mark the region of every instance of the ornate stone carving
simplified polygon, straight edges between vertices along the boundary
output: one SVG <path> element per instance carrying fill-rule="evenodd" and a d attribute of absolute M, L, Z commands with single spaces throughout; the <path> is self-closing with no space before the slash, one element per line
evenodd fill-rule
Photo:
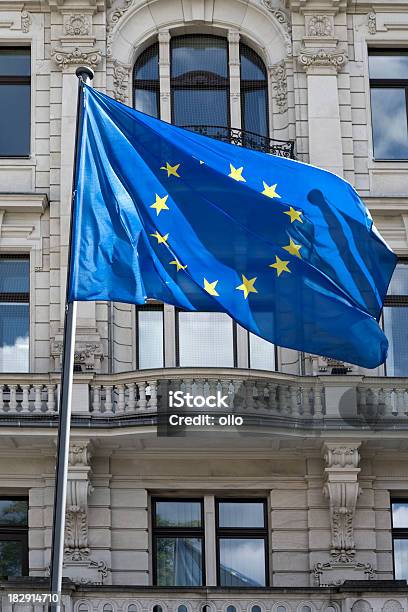
<path fill-rule="evenodd" d="M 306 69 L 317 66 L 334 67 L 337 71 L 341 69 L 347 61 L 346 51 L 338 49 L 309 49 L 302 48 L 298 57 L 298 63 Z"/>
<path fill-rule="evenodd" d="M 90 484 L 89 477 L 91 469 L 89 464 L 90 458 L 90 453 L 87 440 L 86 442 L 74 442 L 70 445 L 69 456 L 69 470 L 67 486 L 66 520 L 65 531 L 65 537 L 64 550 L 66 557 L 72 561 L 82 561 L 88 557 L 90 552 L 88 544 L 88 521 L 87 517 L 88 497 L 92 489 Z"/>
<path fill-rule="evenodd" d="M 64 15 L 64 31 L 65 35 L 72 36 L 85 36 L 89 35 L 91 26 L 90 15 L 84 14 L 75 14 L 71 15 Z"/>
<path fill-rule="evenodd" d="M 280 8 L 273 6 L 272 0 L 261 0 L 261 4 L 266 8 L 285 29 L 289 32 L 291 31 L 291 24 L 287 13 Z"/>
<path fill-rule="evenodd" d="M 273 87 L 274 96 L 279 112 L 282 113 L 287 110 L 287 77 L 285 61 L 280 62 L 280 63 L 270 67 L 269 71 L 273 81 L 272 89 Z"/>
<path fill-rule="evenodd" d="M 403 608 L 401 603 L 399 601 L 395 600 L 388 600 L 384 605 L 382 609 L 382 612 L 403 612 Z"/>
<path fill-rule="evenodd" d="M 119 21 L 122 17 L 134 4 L 135 0 L 126 0 L 124 5 L 119 8 L 114 9 L 108 16 L 106 29 L 107 31 L 107 44 L 106 53 L 109 58 L 112 54 L 113 32 L 115 28 Z"/>
<path fill-rule="evenodd" d="M 353 612 L 372 612 L 373 610 L 372 606 L 365 600 L 357 600 L 353 605 L 351 609 L 352 611 Z"/>
<path fill-rule="evenodd" d="M 72 468 L 74 466 L 89 467 L 90 457 L 90 453 L 89 448 L 87 440 L 86 442 L 76 442 L 70 446 L 69 453 L 69 464 Z"/>
<path fill-rule="evenodd" d="M 121 102 L 126 104 L 128 100 L 128 90 L 129 76 L 130 66 L 123 64 L 116 60 L 114 60 L 113 65 L 113 74 L 114 96 L 117 101 Z"/>
<path fill-rule="evenodd" d="M 51 54 L 54 60 L 62 70 L 63 69 L 80 65 L 86 65 L 95 68 L 100 62 L 102 58 L 101 51 L 97 49 L 87 50 L 82 50 L 78 48 L 72 49 L 54 49 Z"/>
<path fill-rule="evenodd" d="M 326 443 L 324 456 L 327 466 L 325 470 L 326 480 L 323 491 L 330 503 L 330 513 L 332 537 L 330 554 L 337 562 L 347 563 L 354 561 L 355 549 L 353 523 L 357 499 L 361 491 L 357 480 L 359 472 L 359 443 L 347 445 L 339 443 Z"/>
<path fill-rule="evenodd" d="M 103 351 L 100 343 L 94 342 L 95 343 L 89 342 L 77 342 L 74 354 L 74 364 L 80 366 L 82 371 L 99 371 L 101 367 L 101 362 L 103 358 Z M 60 369 L 61 365 L 62 349 L 63 345 L 61 341 L 54 341 L 51 346 L 51 354 L 54 359 L 56 369 Z"/>
<path fill-rule="evenodd" d="M 73 561 L 81 561 L 89 555 L 90 551 L 88 545 L 88 525 L 86 513 L 81 507 L 72 505 L 67 508 L 66 514 L 65 537 L 65 555 Z"/>
<path fill-rule="evenodd" d="M 30 29 L 32 22 L 31 16 L 29 12 L 24 10 L 21 14 L 21 29 L 23 33 L 28 33 Z"/>
<path fill-rule="evenodd" d="M 368 15 L 368 30 L 369 34 L 373 35 L 376 34 L 377 30 L 376 13 L 372 12 L 371 11 Z"/>
<path fill-rule="evenodd" d="M 325 15 L 314 15 L 309 18 L 307 32 L 308 36 L 317 37 L 328 37 L 333 36 L 333 21 L 329 16 Z"/>
<path fill-rule="evenodd" d="M 371 565 L 367 563 L 353 562 L 347 563 L 332 561 L 328 562 L 320 562 L 315 564 L 313 571 L 316 586 L 338 586 L 344 583 L 345 580 L 374 580 L 374 571 Z"/>

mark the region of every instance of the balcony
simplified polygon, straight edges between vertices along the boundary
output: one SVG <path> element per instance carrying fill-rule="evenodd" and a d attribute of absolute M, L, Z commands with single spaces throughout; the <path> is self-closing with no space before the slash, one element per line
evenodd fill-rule
<path fill-rule="evenodd" d="M 190 588 L 181 588 L 93 585 L 75 585 L 68 580 L 64 581 L 62 599 L 65 612 L 160 612 L 226 612 L 321 612 L 359 612 L 366 611 L 401 612 L 408 609 L 408 589 L 405 581 L 350 581 L 340 586 L 324 587 L 276 587 L 259 589 L 202 587 Z M 49 589 L 47 581 L 41 578 L 0 580 L 0 598 L 2 597 L 4 612 L 16 612 L 21 609 L 30 609 L 26 606 L 8 603 L 8 593 L 31 594 L 47 593 Z M 41 606 L 37 604 L 36 609 L 40 610 Z"/>
<path fill-rule="evenodd" d="M 299 435 L 311 430 L 316 431 L 336 430 L 351 431 L 355 429 L 371 432 L 393 432 L 408 429 L 408 378 L 349 376 L 298 376 L 273 372 L 226 368 L 177 368 L 172 369 L 148 370 L 106 375 L 81 373 L 75 375 L 73 395 L 73 413 L 75 426 L 116 427 L 158 424 L 158 416 L 167 419 L 169 390 L 207 397 L 219 393 L 227 398 L 228 408 L 213 409 L 191 408 L 188 413 L 232 414 L 242 417 L 247 427 L 268 427 L 278 431 L 288 430 Z M 13 426 L 17 423 L 37 426 L 55 426 L 57 419 L 59 374 L 0 374 L 0 427 Z M 170 412 L 182 413 L 180 409 L 173 408 Z"/>
<path fill-rule="evenodd" d="M 221 141 L 278 156 L 294 159 L 294 141 L 283 141 L 274 139 L 252 132 L 224 126 L 198 125 L 184 125 L 180 127 L 190 130 L 202 135 L 210 137 Z"/>

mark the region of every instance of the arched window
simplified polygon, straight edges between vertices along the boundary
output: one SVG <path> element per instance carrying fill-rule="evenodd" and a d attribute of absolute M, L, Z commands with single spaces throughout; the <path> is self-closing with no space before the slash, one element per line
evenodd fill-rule
<path fill-rule="evenodd" d="M 190 34 L 181 36 L 173 36 L 170 40 L 170 65 L 171 115 L 173 124 L 183 126 L 220 126 L 226 128 L 231 127 L 230 104 L 229 41 L 224 37 L 205 34 Z M 267 74 L 265 66 L 261 59 L 252 48 L 241 42 L 239 46 L 241 105 L 241 125 L 243 130 L 268 137 L 268 97 Z M 136 109 L 156 117 L 160 114 L 159 44 L 155 43 L 141 53 L 134 66 L 134 105 Z M 211 129 L 207 129 L 206 133 L 211 136 Z M 253 136 L 247 136 L 248 139 L 254 141 Z"/>

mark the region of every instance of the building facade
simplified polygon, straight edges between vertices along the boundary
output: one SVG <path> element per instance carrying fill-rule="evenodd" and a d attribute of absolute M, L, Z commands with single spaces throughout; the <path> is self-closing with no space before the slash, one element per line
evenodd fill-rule
<path fill-rule="evenodd" d="M 65 543 L 65 610 L 75 612 L 408 612 L 408 309 L 408 0 L 133 0 L 105 2 L 101 0 L 0 1 L 0 572 L 4 611 L 15 609 L 5 593 L 44 591 L 49 570 L 59 385 L 76 116 L 77 66 L 88 65 L 96 72 L 92 85 L 127 105 L 205 134 L 326 168 L 351 182 L 372 213 L 375 224 L 400 259 L 390 287 L 381 322 L 391 343 L 387 363 L 374 371 L 271 345 L 250 334 L 222 314 L 181 312 L 168 305 L 151 302 L 144 307 L 102 302 L 79 303 Z M 186 429 L 173 436 L 157 427 L 164 388 L 206 395 L 219 391 L 228 396 L 230 414 L 243 417 L 243 426 Z"/>

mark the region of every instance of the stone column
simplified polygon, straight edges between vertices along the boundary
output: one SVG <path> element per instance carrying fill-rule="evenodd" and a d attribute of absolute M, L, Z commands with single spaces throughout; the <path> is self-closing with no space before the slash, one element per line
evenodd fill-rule
<path fill-rule="evenodd" d="M 165 121 L 171 122 L 171 110 L 170 65 L 170 33 L 168 29 L 160 29 L 158 33 L 159 49 L 159 69 L 160 91 L 160 118 Z"/>
<path fill-rule="evenodd" d="M 240 34 L 238 30 L 229 29 L 228 32 L 229 54 L 229 69 L 230 91 L 230 124 L 232 128 L 241 128 L 241 109 L 240 86 L 240 54 L 239 50 Z"/>
<path fill-rule="evenodd" d="M 340 47 L 334 33 L 334 15 L 336 11 L 332 8 L 318 14 L 305 11 L 305 28 L 306 34 L 303 39 L 303 46 L 300 50 L 298 57 L 298 63 L 306 69 L 308 96 L 309 158 L 311 164 L 324 168 L 341 176 L 343 175 L 343 158 L 341 134 L 337 74 L 346 62 L 346 51 Z"/>

